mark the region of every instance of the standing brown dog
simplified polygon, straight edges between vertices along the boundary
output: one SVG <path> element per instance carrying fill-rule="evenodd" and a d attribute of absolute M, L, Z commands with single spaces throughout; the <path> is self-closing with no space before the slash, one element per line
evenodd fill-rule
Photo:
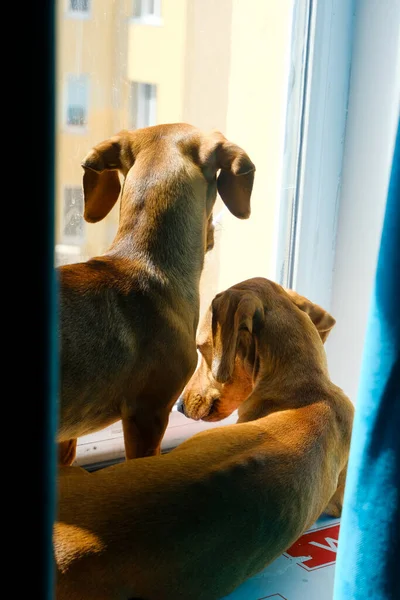
<path fill-rule="evenodd" d="M 231 213 L 242 219 L 248 218 L 255 167 L 245 152 L 218 132 L 206 135 L 189 124 L 168 124 L 132 131 L 124 131 L 96 146 L 85 158 L 83 182 L 86 221 L 93 223 L 103 219 L 115 204 L 121 191 L 120 174 L 123 178 L 119 227 L 114 242 L 105 254 L 82 263 L 60 267 L 58 271 L 60 286 L 61 381 L 58 438 L 61 464 L 71 464 L 75 458 L 76 438 L 103 428 L 122 418 L 126 458 L 157 455 L 171 408 L 196 367 L 197 359 L 195 340 L 199 311 L 199 283 L 205 253 L 213 244 L 212 209 L 218 192 Z"/>

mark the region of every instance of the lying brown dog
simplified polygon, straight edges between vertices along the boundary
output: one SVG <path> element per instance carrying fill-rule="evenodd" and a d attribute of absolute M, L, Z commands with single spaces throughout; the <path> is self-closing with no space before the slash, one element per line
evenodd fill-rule
<path fill-rule="evenodd" d="M 71 464 L 75 457 L 76 438 L 103 428 L 122 418 L 126 457 L 131 458 L 157 454 L 171 408 L 195 369 L 197 360 L 195 338 L 199 312 L 199 283 L 205 252 L 213 246 L 212 212 L 217 190 L 229 210 L 238 218 L 248 218 L 255 167 L 245 152 L 218 132 L 207 135 L 187 124 L 170 124 L 123 132 L 96 146 L 83 161 L 84 217 L 88 222 L 97 222 L 106 216 L 118 199 L 121 190 L 120 175 L 125 179 L 122 189 L 119 227 L 114 241 L 107 253 L 83 263 L 60 267 L 58 272 L 60 283 L 61 382 L 58 438 L 61 464 Z"/>
<path fill-rule="evenodd" d="M 262 319 L 263 312 L 261 308 L 265 291 L 271 285 L 286 297 L 289 296 L 293 303 L 312 320 L 324 344 L 336 320 L 321 307 L 313 303 L 293 290 L 285 289 L 270 281 L 263 278 L 254 278 L 235 285 L 215 297 L 204 318 L 197 336 L 197 346 L 202 359 L 196 372 L 191 379 L 178 403 L 178 410 L 194 420 L 219 421 L 227 417 L 242 404 L 250 394 L 255 394 L 255 369 L 259 378 L 257 385 L 261 387 L 261 396 L 264 385 L 268 387 L 266 395 L 271 409 L 270 399 L 273 394 L 272 384 L 276 378 L 265 377 L 267 373 L 257 373 L 260 368 L 259 341 L 256 333 Z M 284 345 L 278 352 L 286 352 L 290 347 L 290 340 L 277 339 Z M 290 380 L 296 383 L 292 366 L 289 372 Z M 251 405 L 247 403 L 239 410 L 239 416 Z M 237 301 L 240 296 L 240 310 L 236 313 Z M 284 377 L 282 372 L 278 380 L 279 387 Z M 253 420 L 246 417 L 244 420 Z M 254 307 L 255 313 L 251 314 Z"/>
<path fill-rule="evenodd" d="M 288 295 L 280 286 L 264 279 L 253 279 L 233 287 L 216 297 L 199 339 L 203 364 L 184 394 L 183 405 L 187 414 L 205 418 L 218 418 L 240 402 L 238 424 L 220 427 L 197 434 L 166 455 L 129 461 L 89 474 L 79 468 L 67 467 L 60 472 L 58 494 L 58 517 L 54 532 L 54 548 L 57 567 L 57 600 L 120 600 L 134 598 L 149 600 L 217 600 L 229 593 L 280 555 L 325 511 L 336 517 L 340 514 L 353 418 L 353 405 L 340 389 L 329 380 L 322 341 L 317 330 L 325 337 L 334 323 L 333 318 L 320 308 L 301 297 Z"/>

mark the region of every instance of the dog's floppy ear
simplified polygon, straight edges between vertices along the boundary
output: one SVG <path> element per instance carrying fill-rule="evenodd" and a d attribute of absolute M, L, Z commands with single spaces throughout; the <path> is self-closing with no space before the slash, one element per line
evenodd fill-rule
<path fill-rule="evenodd" d="M 253 334 L 263 321 L 264 310 L 260 299 L 252 295 L 247 295 L 241 298 L 235 309 L 222 312 L 221 308 L 221 304 L 228 300 L 226 294 L 216 296 L 212 304 L 213 332 L 213 349 L 212 372 L 213 376 L 218 383 L 225 383 L 232 377 L 240 333 L 244 331 Z"/>
<path fill-rule="evenodd" d="M 318 305 L 310 301 L 293 290 L 287 289 L 285 290 L 293 302 L 298 308 L 306 313 L 314 324 L 324 344 L 336 321 L 328 312 Z"/>
<path fill-rule="evenodd" d="M 95 146 L 87 155 L 82 163 L 84 171 L 83 180 L 84 201 L 85 205 L 84 212 L 84 217 L 87 222 L 94 223 L 100 221 L 108 214 L 115 204 L 119 196 L 121 186 L 118 171 L 123 171 L 123 165 L 121 160 L 123 136 L 123 131 L 121 133 Z"/>
<path fill-rule="evenodd" d="M 218 145 L 216 151 L 217 168 L 221 170 L 217 179 L 217 186 L 218 192 L 226 206 L 232 214 L 238 218 L 243 219 L 249 218 L 251 210 L 250 205 L 250 200 L 253 186 L 255 167 L 251 160 L 243 149 L 227 140 L 223 140 Z"/>

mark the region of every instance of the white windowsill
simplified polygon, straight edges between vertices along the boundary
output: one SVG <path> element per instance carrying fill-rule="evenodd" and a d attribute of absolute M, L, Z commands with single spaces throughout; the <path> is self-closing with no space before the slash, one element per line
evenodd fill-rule
<path fill-rule="evenodd" d="M 80 466 L 95 468 L 94 467 L 116 462 L 123 460 L 125 456 L 121 421 L 120 421 L 100 431 L 83 437 L 78 441 L 76 464 Z M 187 418 L 182 414 L 173 409 L 170 415 L 169 423 L 161 445 L 162 451 L 164 453 L 168 452 L 190 437 L 201 431 L 234 423 L 238 420 L 236 411 L 226 419 L 218 422 L 209 423 L 202 421 L 195 421 Z"/>

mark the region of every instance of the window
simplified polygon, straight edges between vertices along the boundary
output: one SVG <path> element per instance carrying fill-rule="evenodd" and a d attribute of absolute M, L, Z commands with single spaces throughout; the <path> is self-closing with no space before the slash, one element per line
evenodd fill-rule
<path fill-rule="evenodd" d="M 85 18 L 89 15 L 90 7 L 90 0 L 67 0 L 68 4 L 68 14 L 76 18 L 77 17 Z"/>
<path fill-rule="evenodd" d="M 140 22 L 147 24 L 160 24 L 161 20 L 161 0 L 134 0 L 133 17 L 135 21 Z"/>
<path fill-rule="evenodd" d="M 201 316 L 217 292 L 239 281 L 255 276 L 264 276 L 293 287 L 325 307 L 330 308 L 338 205 L 337 194 L 340 180 L 347 109 L 353 11 L 347 2 L 335 0 L 327 7 L 325 3 L 297 0 L 230 2 L 216 4 L 213 0 L 192 0 L 188 2 L 167 2 L 163 4 L 163 19 L 157 28 L 137 26 L 161 15 L 161 2 L 135 2 L 132 19 L 132 4 L 109 0 L 115 10 L 115 19 L 106 19 L 100 2 L 91 4 L 92 19 L 72 29 L 59 17 L 59 44 L 58 79 L 68 78 L 69 128 L 57 131 L 57 176 L 58 180 L 57 215 L 59 220 L 57 244 L 60 257 L 71 262 L 105 253 L 118 228 L 119 207 L 115 206 L 104 221 L 86 227 L 84 236 L 71 197 L 66 201 L 65 188 L 80 187 L 82 180 L 81 161 L 91 147 L 122 129 L 144 127 L 159 123 L 188 122 L 206 131 L 218 128 L 229 139 L 243 147 L 257 166 L 252 198 L 252 215 L 248 221 L 239 221 L 232 216 L 218 197 L 214 210 L 215 246 L 206 256 L 201 282 Z M 86 465 L 122 459 L 124 454 L 121 425 L 117 422 L 108 428 L 78 440 L 78 463 Z M 167 450 L 189 435 L 215 425 L 187 420 L 179 413 L 173 410 L 162 447 Z M 90 133 L 88 129 L 88 86 L 90 76 Z M 69 250 L 80 236 L 79 255 Z M 74 68 L 87 75 L 70 76 Z M 82 135 L 70 136 L 70 129 L 79 130 Z"/>
<path fill-rule="evenodd" d="M 301 0 L 215 2 L 211 0 L 164 2 L 162 23 L 160 2 L 136 1 L 132 19 L 132 3 L 108 0 L 115 10 L 113 19 L 105 19 L 101 1 L 92 5 L 93 22 L 81 22 L 73 29 L 59 16 L 59 39 L 58 81 L 63 81 L 72 71 L 88 73 L 71 80 L 69 127 L 81 130 L 82 135 L 73 135 L 63 126 L 57 132 L 57 205 L 56 250 L 57 264 L 74 262 L 105 253 L 118 228 L 118 205 L 103 221 L 82 231 L 79 216 L 83 201 L 78 192 L 82 177 L 80 161 L 91 147 L 122 129 L 142 127 L 158 123 L 186 121 L 206 130 L 217 128 L 247 151 L 257 166 L 250 219 L 241 223 L 232 217 L 218 198 L 213 216 L 216 224 L 214 249 L 206 256 L 201 282 L 201 316 L 217 292 L 251 276 L 265 276 L 296 289 L 331 312 L 338 321 L 326 347 L 331 379 L 356 401 L 363 345 L 385 199 L 391 153 L 388 140 L 397 126 L 400 94 L 399 35 L 396 0 L 385 3 L 358 3 L 356 10 L 348 0 L 315 1 Z M 90 469 L 124 459 L 122 425 L 118 422 L 102 430 L 83 437 L 78 442 L 77 463 Z M 162 446 L 164 453 L 198 431 L 223 424 L 192 422 L 173 410 Z M 85 126 L 88 121 L 88 77 L 91 82 L 90 133 Z M 224 422 L 235 422 L 234 414 Z"/>
<path fill-rule="evenodd" d="M 84 237 L 84 226 L 83 213 L 84 209 L 83 200 L 83 195 L 82 186 L 77 187 L 66 187 L 64 191 L 63 217 L 62 232 L 62 241 L 65 243 L 79 245 L 83 243 Z"/>
<path fill-rule="evenodd" d="M 281 278 L 281 260 L 287 261 L 287 232 L 291 230 L 294 198 L 284 199 L 287 189 L 296 190 L 304 111 L 304 91 L 311 38 L 311 3 L 298 0 L 237 2 L 221 4 L 216 12 L 214 0 L 163 3 L 163 20 L 157 28 L 137 26 L 161 16 L 161 3 L 156 1 L 135 2 L 132 20 L 132 4 L 109 0 L 115 9 L 115 19 L 105 19 L 100 3 L 92 3 L 92 19 L 73 29 L 67 28 L 60 19 L 58 78 L 68 77 L 68 129 L 58 131 L 58 190 L 82 185 L 81 161 L 91 147 L 122 129 L 144 127 L 160 123 L 186 121 L 206 131 L 218 128 L 229 139 L 243 147 L 258 167 L 252 197 L 252 215 L 248 221 L 239 221 L 228 212 L 219 197 L 215 206 L 215 246 L 206 257 L 201 283 L 201 316 L 216 293 L 243 279 L 261 275 L 277 280 Z M 105 253 L 118 228 L 119 206 L 115 207 L 104 220 L 82 231 L 78 206 L 80 199 L 76 190 L 67 199 L 64 192 L 57 199 L 59 261 L 75 261 Z M 85 465 L 122 458 L 124 453 L 121 426 L 118 422 L 108 428 L 78 440 L 78 461 Z M 174 410 L 163 443 L 164 450 L 176 445 L 180 439 L 214 424 L 190 422 Z M 91 81 L 90 132 L 86 126 L 88 122 L 88 77 Z M 71 77 L 72 65 L 87 74 Z M 79 237 L 79 255 L 69 251 Z M 81 132 L 79 136 L 68 135 L 70 129 Z"/>
<path fill-rule="evenodd" d="M 66 111 L 65 119 L 66 121 L 66 125 L 74 129 L 80 129 L 86 127 L 88 120 L 88 75 L 73 75 L 69 74 L 67 77 L 67 88 Z"/>
<path fill-rule="evenodd" d="M 74 137 L 61 126 L 57 131 L 57 217 L 63 222 L 66 200 L 65 187 L 77 186 L 81 179 L 80 161 L 91 146 L 132 122 L 132 82 L 150 81 L 157 86 L 157 122 L 187 120 L 204 129 L 216 127 L 247 150 L 257 165 L 252 217 L 248 222 L 236 223 L 218 202 L 216 209 L 216 245 L 207 257 L 202 280 L 202 312 L 215 292 L 244 277 L 259 273 L 292 286 L 329 309 L 338 321 L 332 338 L 328 340 L 328 362 L 333 381 L 342 387 L 355 400 L 365 326 L 385 199 L 390 151 L 387 144 L 399 114 L 399 37 L 397 0 L 380 3 L 357 3 L 356 11 L 348 0 L 271 2 L 260 0 L 217 3 L 213 0 L 195 0 L 163 4 L 164 23 L 160 28 L 137 27 L 130 21 L 132 4 L 108 0 L 121 10 L 113 21 L 102 18 L 101 2 L 93 3 L 96 32 L 79 22 L 74 30 L 59 18 L 59 42 L 58 81 L 63 81 L 66 72 L 86 70 L 97 84 L 93 87 L 93 130 Z M 64 225 L 56 227 L 56 252 L 65 263 L 104 252 L 118 227 L 118 208 L 101 223 L 92 226 L 78 245 L 63 243 Z M 119 422 L 106 429 L 79 440 L 78 463 L 89 466 L 120 460 L 123 456 L 122 434 Z M 202 423 L 183 423 L 181 416 L 174 411 L 162 446 L 165 451 L 206 426 Z"/>
<path fill-rule="evenodd" d="M 153 84 L 132 82 L 132 104 L 131 125 L 133 129 L 148 127 L 157 123 L 156 115 L 157 107 L 157 86 Z"/>

